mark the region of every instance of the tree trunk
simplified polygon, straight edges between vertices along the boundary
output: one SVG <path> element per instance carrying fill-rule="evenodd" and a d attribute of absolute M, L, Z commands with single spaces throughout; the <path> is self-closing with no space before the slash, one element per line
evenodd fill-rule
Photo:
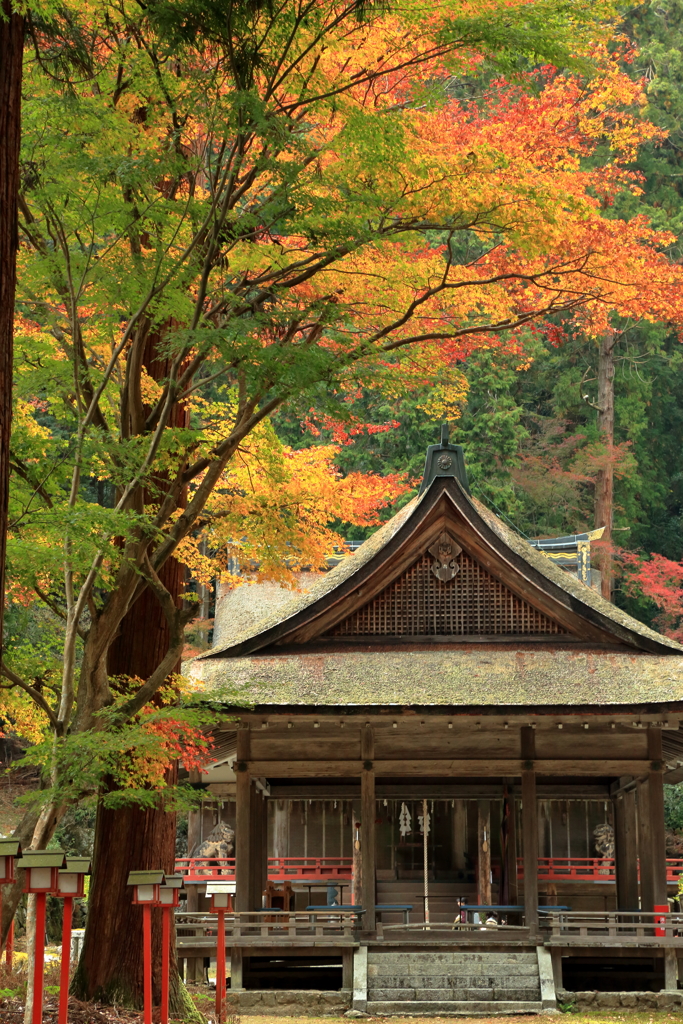
<path fill-rule="evenodd" d="M 142 925 L 141 907 L 131 905 L 132 891 L 127 884 L 129 870 L 160 869 L 173 873 L 175 857 L 176 815 L 158 809 L 128 808 L 113 810 L 99 806 L 97 816 L 93 869 L 83 950 L 72 988 L 75 995 L 82 999 L 141 1008 L 143 1004 Z M 108 672 L 110 676 L 129 676 L 147 679 L 162 661 L 169 647 L 169 630 L 158 601 L 150 589 L 145 588 L 124 617 L 119 634 L 108 652 Z M 191 1009 L 185 989 L 179 982 L 173 929 L 172 943 L 170 1005 L 172 1015 L 188 1019 Z M 184 569 L 175 559 L 169 559 L 158 574 L 178 607 L 182 600 Z M 161 911 L 155 911 L 153 923 L 153 1001 L 158 1005 L 160 998 L 161 932 Z M 159 336 L 150 336 L 142 363 L 157 382 L 167 376 L 170 367 L 165 359 L 155 357 Z M 186 410 L 178 406 L 171 421 L 172 426 L 187 426 Z M 158 501 L 158 496 L 149 495 L 150 502 Z M 156 483 L 162 489 L 164 481 L 160 478 Z"/>
<path fill-rule="evenodd" d="M 18 243 L 18 226 L 19 157 L 21 134 L 21 91 L 24 27 L 24 17 L 12 12 L 10 0 L 2 0 L 2 15 L 0 19 L 0 597 L 0 649 L 2 645 L 2 614 L 4 602 L 4 576 L 7 522 L 8 518 L 9 455 L 12 408 L 13 322 L 16 279 L 16 259 Z"/>
<path fill-rule="evenodd" d="M 595 486 L 595 528 L 606 527 L 600 546 L 602 550 L 601 565 L 602 576 L 601 591 L 604 598 L 611 601 L 612 587 L 612 546 L 614 470 L 613 461 L 614 429 L 614 382 L 615 370 L 614 351 L 617 338 L 614 331 L 607 331 L 602 337 L 600 343 L 598 366 L 598 374 L 597 423 L 600 436 L 607 450 L 607 458 L 604 468 L 598 471 Z"/>

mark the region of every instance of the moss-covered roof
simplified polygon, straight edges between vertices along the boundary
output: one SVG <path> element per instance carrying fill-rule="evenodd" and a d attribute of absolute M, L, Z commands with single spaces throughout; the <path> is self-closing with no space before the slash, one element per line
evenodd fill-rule
<path fill-rule="evenodd" d="M 298 593 L 259 620 L 238 631 L 201 656 L 199 660 L 237 657 L 255 652 L 277 642 L 287 642 L 287 633 L 309 619 L 313 619 L 342 593 L 360 583 L 390 556 L 390 551 L 413 533 L 437 501 L 446 497 L 458 511 L 514 568 L 537 587 L 540 605 L 544 593 L 570 607 L 574 616 L 583 617 L 615 642 L 661 654 L 683 652 L 683 646 L 651 629 L 601 597 L 598 593 L 556 565 L 514 532 L 480 502 L 468 495 L 455 479 L 436 478 L 424 493 L 407 504 L 356 551 L 318 581 L 306 593 Z"/>
<path fill-rule="evenodd" d="M 324 575 L 305 592 L 293 595 L 290 601 L 279 603 L 275 610 L 256 623 L 234 633 L 229 640 L 218 644 L 199 658 L 210 658 L 236 647 L 244 642 L 286 622 L 328 595 L 362 568 L 383 549 L 410 517 L 422 498 L 416 497 L 406 504 L 400 511 L 381 527 L 354 552 L 346 557 L 333 569 Z"/>
<path fill-rule="evenodd" d="M 674 651 L 683 651 L 682 645 L 650 628 L 601 596 L 597 591 L 583 583 L 576 577 L 561 568 L 508 527 L 484 505 L 476 499 L 468 496 L 467 500 L 471 503 L 490 528 L 511 549 L 548 579 L 574 598 L 613 622 L 641 636 L 652 640 Z"/>
<path fill-rule="evenodd" d="M 345 649 L 340 645 L 309 653 L 295 652 L 193 661 L 190 673 L 227 703 L 242 701 L 257 705 L 294 706 L 406 706 L 480 707 L 622 705 L 683 702 L 683 657 L 545 644 L 406 644 L 388 649 Z"/>

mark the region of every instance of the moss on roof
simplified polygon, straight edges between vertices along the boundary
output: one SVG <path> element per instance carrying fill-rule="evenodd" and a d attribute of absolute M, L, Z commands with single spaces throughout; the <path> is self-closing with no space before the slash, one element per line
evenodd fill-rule
<path fill-rule="evenodd" d="M 610 602 L 604 599 L 597 591 L 583 583 L 576 577 L 562 569 L 507 526 L 484 505 L 476 499 L 468 496 L 468 499 L 485 522 L 504 543 L 547 578 L 573 597 L 623 627 L 675 650 L 683 652 L 683 645 L 653 630 Z"/>
<path fill-rule="evenodd" d="M 442 646 L 408 645 L 388 650 L 337 650 L 197 661 L 189 667 L 192 675 L 229 702 L 241 699 L 257 705 L 341 706 L 346 705 L 375 706 L 406 705 L 431 706 L 560 706 L 664 703 L 683 701 L 683 657 L 568 647 L 560 650 L 550 645 L 515 645 L 451 644 Z"/>
<path fill-rule="evenodd" d="M 615 637 L 636 644 L 639 636 L 671 652 L 683 651 L 683 646 L 651 629 L 604 599 L 592 589 L 556 565 L 509 528 L 482 503 L 468 495 L 456 480 L 437 478 L 422 495 L 412 500 L 367 540 L 354 554 L 347 557 L 306 592 L 294 595 L 290 601 L 279 605 L 262 618 L 200 656 L 198 660 L 210 660 L 224 653 L 228 656 L 239 645 L 262 637 L 262 643 L 252 644 L 250 649 L 267 646 L 270 640 L 286 634 L 288 621 L 314 605 L 363 569 L 415 515 L 419 517 L 420 506 L 436 491 L 456 487 L 455 497 L 451 493 L 451 500 L 458 500 L 462 514 L 467 514 L 467 505 L 471 508 L 473 521 L 479 517 L 508 548 L 549 581 L 572 598 L 573 611 L 581 615 L 581 605 L 602 617 L 608 631 L 611 622 Z M 628 638 L 623 631 L 628 630 L 633 636 Z"/>
<path fill-rule="evenodd" d="M 328 594 L 362 568 L 387 544 L 410 517 L 422 497 L 416 497 L 409 502 L 394 516 L 382 526 L 353 553 L 344 558 L 336 567 L 322 577 L 306 592 L 293 595 L 290 601 L 279 605 L 257 622 L 240 631 L 233 634 L 229 641 L 217 644 L 209 651 L 199 656 L 202 659 L 210 658 L 242 643 L 290 619 Z"/>

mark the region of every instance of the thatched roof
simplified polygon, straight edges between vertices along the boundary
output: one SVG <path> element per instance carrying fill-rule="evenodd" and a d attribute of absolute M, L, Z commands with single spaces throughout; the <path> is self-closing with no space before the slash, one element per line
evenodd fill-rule
<path fill-rule="evenodd" d="M 354 593 L 365 593 L 373 577 L 396 557 L 402 547 L 418 534 L 422 523 L 440 506 L 472 530 L 508 575 L 512 590 L 518 580 L 535 594 L 534 606 L 546 611 L 545 605 L 563 608 L 571 615 L 575 640 L 594 640 L 598 634 L 604 642 L 665 655 L 683 652 L 681 645 L 649 628 L 604 599 L 593 590 L 560 568 L 516 534 L 480 502 L 470 496 L 456 479 L 439 477 L 420 496 L 413 499 L 356 551 L 318 581 L 305 593 L 299 593 L 260 620 L 239 631 L 199 657 L 198 661 L 237 657 L 290 642 L 287 637 L 304 624 L 311 624 L 314 632 L 316 619 L 344 600 Z M 319 630 L 324 636 L 326 627 Z"/>
<path fill-rule="evenodd" d="M 468 708 L 560 707 L 671 704 L 683 702 L 683 658 L 617 650 L 583 649 L 568 645 L 538 643 L 525 645 L 493 644 L 404 644 L 399 647 L 349 649 L 340 644 L 316 651 L 261 654 L 248 657 L 209 659 L 192 663 L 192 671 L 218 699 L 230 704 L 244 701 L 257 706 L 322 707 L 358 706 L 371 707 L 406 706 Z"/>

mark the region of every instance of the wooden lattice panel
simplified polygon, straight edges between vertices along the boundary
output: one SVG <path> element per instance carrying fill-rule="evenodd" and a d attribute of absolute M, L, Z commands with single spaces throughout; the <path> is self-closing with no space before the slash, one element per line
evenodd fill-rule
<path fill-rule="evenodd" d="M 461 551 L 455 560 L 460 569 L 454 579 L 443 583 L 432 572 L 433 558 L 426 553 L 410 568 L 367 604 L 332 629 L 330 636 L 456 636 L 509 635 L 554 635 L 567 633 L 561 626 L 517 596 L 465 552 Z"/>

